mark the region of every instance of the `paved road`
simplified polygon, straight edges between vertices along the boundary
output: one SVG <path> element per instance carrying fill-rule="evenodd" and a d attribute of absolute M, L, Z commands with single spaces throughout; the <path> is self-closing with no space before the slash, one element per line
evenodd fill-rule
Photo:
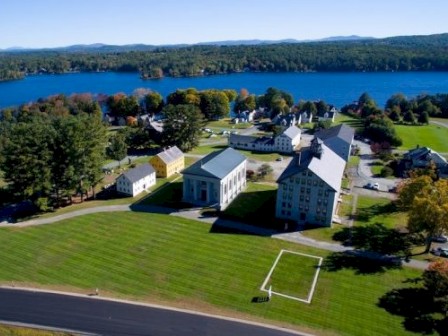
<path fill-rule="evenodd" d="M 0 320 L 17 322 L 64 329 L 75 330 L 85 333 L 100 335 L 111 335 L 156 336 L 169 335 L 178 336 L 189 335 L 194 336 L 203 335 L 218 336 L 243 335 L 276 336 L 301 335 L 305 334 L 270 326 L 252 323 L 246 323 L 233 319 L 226 319 L 178 310 L 153 306 L 127 303 L 101 299 L 100 297 L 81 297 L 49 293 L 0 288 Z"/>

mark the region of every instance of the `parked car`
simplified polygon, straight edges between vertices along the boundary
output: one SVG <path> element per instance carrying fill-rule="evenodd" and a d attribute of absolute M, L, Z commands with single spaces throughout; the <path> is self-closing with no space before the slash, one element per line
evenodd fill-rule
<path fill-rule="evenodd" d="M 431 253 L 437 256 L 444 257 L 448 257 L 448 248 L 444 248 L 438 247 L 440 248 L 433 249 L 432 248 Z"/>
<path fill-rule="evenodd" d="M 397 186 L 392 186 L 394 187 L 391 187 L 387 190 L 392 193 L 397 193 Z"/>
<path fill-rule="evenodd" d="M 375 182 L 375 183 L 371 181 L 367 183 L 364 187 L 365 188 L 375 190 L 379 190 L 379 184 Z"/>
<path fill-rule="evenodd" d="M 432 239 L 433 242 L 444 243 L 446 243 L 448 241 L 448 237 L 444 235 L 439 235 L 437 236 L 433 236 Z"/>

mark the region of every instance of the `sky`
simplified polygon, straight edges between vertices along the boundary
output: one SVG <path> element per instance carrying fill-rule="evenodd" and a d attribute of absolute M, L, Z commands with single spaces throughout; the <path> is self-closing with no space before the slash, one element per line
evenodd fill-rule
<path fill-rule="evenodd" d="M 376 38 L 404 35 L 425 35 L 448 32 L 448 0 L 442 0 L 0 0 L 0 49 L 15 47 L 37 48 L 99 43 L 119 45 L 140 43 L 154 45 L 207 42 L 214 41 L 259 39 L 264 40 L 276 40 L 290 38 L 299 40 L 316 39 L 334 36 L 356 35 Z"/>

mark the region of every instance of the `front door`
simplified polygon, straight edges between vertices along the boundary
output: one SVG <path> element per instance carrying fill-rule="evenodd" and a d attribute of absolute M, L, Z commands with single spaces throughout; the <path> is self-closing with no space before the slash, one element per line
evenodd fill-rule
<path fill-rule="evenodd" d="M 206 202 L 207 200 L 207 191 L 206 189 L 202 189 L 201 192 L 200 199 L 202 202 Z"/>

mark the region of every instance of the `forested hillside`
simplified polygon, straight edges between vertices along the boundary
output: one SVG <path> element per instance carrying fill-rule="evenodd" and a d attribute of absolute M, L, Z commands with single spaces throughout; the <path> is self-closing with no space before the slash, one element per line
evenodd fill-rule
<path fill-rule="evenodd" d="M 133 51 L 131 46 L 101 46 L 94 48 L 61 49 L 19 52 L 0 52 L 0 80 L 17 79 L 27 74 L 46 73 L 113 71 L 138 72 L 143 78 L 159 78 L 165 76 L 195 76 L 232 73 L 245 71 L 272 72 L 321 71 L 448 71 L 448 34 L 426 36 L 414 36 L 348 41 L 282 44 L 226 46 L 206 45 L 159 47 L 148 47 L 145 51 L 139 44 Z"/>

